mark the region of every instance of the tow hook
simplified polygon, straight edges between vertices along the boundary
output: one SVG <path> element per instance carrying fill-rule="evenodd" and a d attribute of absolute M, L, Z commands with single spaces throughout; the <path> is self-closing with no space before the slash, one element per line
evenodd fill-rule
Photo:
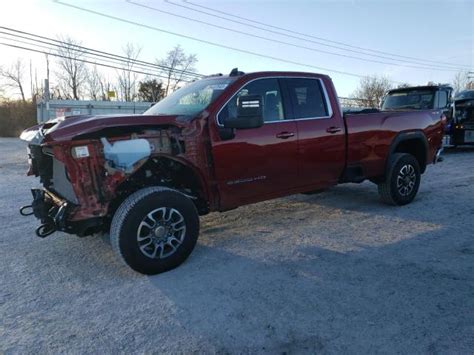
<path fill-rule="evenodd" d="M 22 206 L 19 211 L 22 216 L 30 216 L 34 214 L 33 206 L 31 205 L 25 205 L 27 206 Z M 27 210 L 30 209 L 30 211 Z"/>
<path fill-rule="evenodd" d="M 56 228 L 54 224 L 52 223 L 43 223 L 45 224 L 41 224 L 35 231 L 37 236 L 41 238 L 44 238 L 50 235 L 56 231 Z"/>
<path fill-rule="evenodd" d="M 22 206 L 19 211 L 22 216 L 29 216 L 33 215 L 41 221 L 41 225 L 35 229 L 36 235 L 41 238 L 45 238 L 63 227 L 67 206 L 65 202 L 59 207 L 55 205 L 46 195 L 45 190 L 36 189 L 32 189 L 33 201 L 30 205 Z"/>

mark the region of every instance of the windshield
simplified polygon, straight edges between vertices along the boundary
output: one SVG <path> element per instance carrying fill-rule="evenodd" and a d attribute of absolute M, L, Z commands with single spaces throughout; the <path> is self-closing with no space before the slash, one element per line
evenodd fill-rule
<path fill-rule="evenodd" d="M 432 109 L 434 106 L 435 91 L 423 90 L 411 90 L 409 91 L 400 91 L 389 93 L 385 98 L 382 106 L 382 110 L 407 109 Z"/>
<path fill-rule="evenodd" d="M 471 100 L 462 101 L 457 103 L 456 102 L 454 116 L 455 117 L 457 122 L 460 123 L 466 123 L 467 121 L 472 122 L 474 121 L 474 98 Z"/>
<path fill-rule="evenodd" d="M 467 90 L 459 93 L 455 96 L 455 100 L 472 99 L 474 99 L 474 90 Z"/>
<path fill-rule="evenodd" d="M 195 116 L 219 97 L 228 85 L 236 79 L 234 78 L 224 78 L 203 79 L 189 84 L 179 89 L 160 101 L 144 113 L 146 115 L 176 115 Z"/>

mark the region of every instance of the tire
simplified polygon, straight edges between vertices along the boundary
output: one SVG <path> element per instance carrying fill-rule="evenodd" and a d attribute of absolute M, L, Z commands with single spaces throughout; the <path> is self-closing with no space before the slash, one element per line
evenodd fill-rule
<path fill-rule="evenodd" d="M 178 191 L 163 187 L 149 187 L 140 190 L 129 196 L 118 208 L 112 220 L 110 234 L 111 245 L 114 251 L 123 262 L 134 270 L 142 274 L 153 275 L 168 271 L 175 268 L 184 262 L 194 249 L 199 235 L 199 219 L 197 210 L 193 202 Z"/>
<path fill-rule="evenodd" d="M 421 178 L 419 163 L 415 157 L 409 154 L 401 153 L 397 153 L 392 155 L 386 176 L 384 181 L 378 184 L 378 190 L 381 200 L 387 204 L 396 205 L 405 205 L 413 201 L 418 191 Z"/>

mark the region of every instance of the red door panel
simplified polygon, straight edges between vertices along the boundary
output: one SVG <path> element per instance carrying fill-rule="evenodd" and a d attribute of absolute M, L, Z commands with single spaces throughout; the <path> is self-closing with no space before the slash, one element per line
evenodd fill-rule
<path fill-rule="evenodd" d="M 283 80 L 283 84 L 292 109 L 291 113 L 295 120 L 298 132 L 298 178 L 299 186 L 306 186 L 310 188 L 321 188 L 333 185 L 337 182 L 344 168 L 345 162 L 345 129 L 343 119 L 338 112 L 338 110 L 334 110 L 326 90 L 325 84 L 320 78 L 288 78 Z"/>
<path fill-rule="evenodd" d="M 345 158 L 345 131 L 343 126 L 339 125 L 337 119 L 333 118 L 302 120 L 297 120 L 298 138 L 298 158 L 299 162 L 298 171 L 298 179 L 301 186 L 312 185 L 319 188 L 334 185 L 338 180 L 344 168 Z"/>
<path fill-rule="evenodd" d="M 296 123 L 292 121 L 266 122 L 262 128 L 241 130 L 235 130 L 235 138 L 228 140 L 214 141 L 212 147 L 215 171 L 220 197 L 221 208 L 226 209 L 249 203 L 255 202 L 269 197 L 283 194 L 296 185 L 297 169 L 297 136 Z"/>

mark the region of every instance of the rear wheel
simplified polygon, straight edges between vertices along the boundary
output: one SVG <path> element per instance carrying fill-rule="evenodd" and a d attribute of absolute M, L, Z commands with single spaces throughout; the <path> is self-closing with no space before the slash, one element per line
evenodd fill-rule
<path fill-rule="evenodd" d="M 197 211 L 192 201 L 184 195 L 177 191 L 162 187 L 149 187 L 138 191 L 130 196 L 120 205 L 113 218 L 110 235 L 112 247 L 121 260 L 136 271 L 145 274 L 156 274 L 170 270 L 178 266 L 185 261 L 195 247 L 199 232 L 199 219 Z"/>
<path fill-rule="evenodd" d="M 412 202 L 418 192 L 421 176 L 419 164 L 416 158 L 410 154 L 398 153 L 391 156 L 390 164 L 384 181 L 378 184 L 378 192 L 383 202 L 394 205 L 404 205 Z"/>

